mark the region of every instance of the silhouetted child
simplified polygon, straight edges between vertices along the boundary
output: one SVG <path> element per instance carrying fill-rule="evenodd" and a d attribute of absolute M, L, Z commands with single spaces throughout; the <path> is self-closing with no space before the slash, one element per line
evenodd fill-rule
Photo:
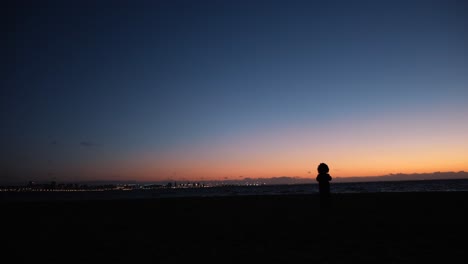
<path fill-rule="evenodd" d="M 329 182 L 333 179 L 332 178 L 328 173 L 329 171 L 329 167 L 324 163 L 320 163 L 317 169 L 319 174 L 317 175 L 316 180 L 318 181 L 319 185 L 319 191 L 321 200 L 328 200 L 330 197 L 330 186 Z"/>

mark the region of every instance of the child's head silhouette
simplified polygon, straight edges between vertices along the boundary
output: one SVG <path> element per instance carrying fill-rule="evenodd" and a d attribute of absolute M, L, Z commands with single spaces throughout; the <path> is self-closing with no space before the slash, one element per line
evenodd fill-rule
<path fill-rule="evenodd" d="M 317 169 L 318 171 L 318 173 L 322 174 L 330 172 L 329 171 L 329 167 L 324 163 L 320 163 Z"/>

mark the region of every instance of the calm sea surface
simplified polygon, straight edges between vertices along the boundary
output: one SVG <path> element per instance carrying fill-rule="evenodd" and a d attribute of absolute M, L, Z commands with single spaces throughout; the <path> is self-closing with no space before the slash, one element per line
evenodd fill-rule
<path fill-rule="evenodd" d="M 93 191 L 69 192 L 0 192 L 0 200 L 5 201 L 32 201 L 77 200 L 104 200 L 127 199 L 169 198 L 172 197 L 199 197 L 222 196 L 257 195 L 280 195 L 311 194 L 318 193 L 318 186 L 315 184 L 299 184 L 297 185 L 276 185 L 254 186 L 231 186 L 200 188 L 181 188 L 146 190 L 118 191 Z M 441 192 L 468 191 L 468 179 L 459 179 L 455 180 L 436 180 L 414 181 L 371 182 L 351 183 L 335 183 L 331 184 L 331 189 L 332 193 L 368 193 L 391 192 Z"/>

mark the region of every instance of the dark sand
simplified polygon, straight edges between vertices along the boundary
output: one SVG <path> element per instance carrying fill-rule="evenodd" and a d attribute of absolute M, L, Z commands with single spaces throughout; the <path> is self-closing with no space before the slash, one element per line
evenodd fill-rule
<path fill-rule="evenodd" d="M 328 211 L 321 211 L 318 195 L 260 196 L 193 198 L 174 198 L 146 200 L 111 201 L 51 202 L 0 202 L 2 219 L 2 239 L 7 245 L 2 247 L 2 259 L 10 259 L 6 263 L 88 263 L 92 262 L 109 263 L 253 263 L 413 263 L 418 262 L 463 263 L 468 259 L 468 230 L 467 226 L 468 192 L 448 193 L 390 193 L 368 194 L 334 194 L 331 206 Z"/>

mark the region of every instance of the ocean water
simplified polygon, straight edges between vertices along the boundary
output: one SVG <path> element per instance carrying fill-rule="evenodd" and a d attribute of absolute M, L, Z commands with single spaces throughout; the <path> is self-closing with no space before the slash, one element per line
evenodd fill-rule
<path fill-rule="evenodd" d="M 97 200 L 138 199 L 169 198 L 172 197 L 202 197 L 225 196 L 258 195 L 284 195 L 307 194 L 318 194 L 318 188 L 317 184 L 297 184 L 295 185 L 274 185 L 252 186 L 226 186 L 203 188 L 166 188 L 150 190 L 110 191 L 97 191 L 63 192 L 58 191 L 52 192 L 0 192 L 0 201 L 44 201 Z M 338 183 L 331 183 L 331 193 L 371 193 L 394 192 L 441 192 L 468 191 L 468 179 L 458 179 L 456 180 L 440 180 L 406 181 L 368 182 Z"/>

